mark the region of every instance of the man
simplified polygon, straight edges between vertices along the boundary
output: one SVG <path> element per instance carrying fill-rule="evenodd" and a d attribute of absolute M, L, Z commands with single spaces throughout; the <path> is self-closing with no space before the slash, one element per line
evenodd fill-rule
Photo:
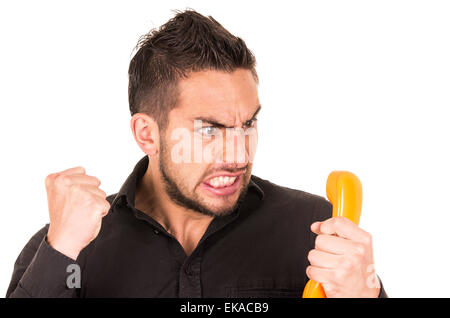
<path fill-rule="evenodd" d="M 331 217 L 332 205 L 322 197 L 298 190 L 282 187 L 252 175 L 252 163 L 256 144 L 257 116 L 261 108 L 257 90 L 258 81 L 255 58 L 242 40 L 232 35 L 211 17 L 205 17 L 191 9 L 178 13 L 158 30 L 154 30 L 141 39 L 129 68 L 129 103 L 132 116 L 131 126 L 136 142 L 145 154 L 123 185 L 118 193 L 108 196 L 99 188 L 100 181 L 79 166 L 48 175 L 46 181 L 50 222 L 32 237 L 17 259 L 6 297 L 300 297 L 308 278 L 321 282 L 328 297 L 386 297 L 374 270 L 371 239 L 369 234 L 346 219 Z"/>

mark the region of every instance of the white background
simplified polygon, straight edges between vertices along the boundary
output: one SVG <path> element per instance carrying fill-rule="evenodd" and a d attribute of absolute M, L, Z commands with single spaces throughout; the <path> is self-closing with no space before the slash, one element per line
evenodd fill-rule
<path fill-rule="evenodd" d="M 373 234 L 376 268 L 390 297 L 450 297 L 449 284 L 450 255 L 447 248 L 450 219 L 449 199 L 450 155 L 448 148 L 450 92 L 450 6 L 448 1 L 241 1 L 2 1 L 0 5 L 0 130 L 2 150 L 1 158 L 0 293 L 4 297 L 12 273 L 14 261 L 29 238 L 49 221 L 44 181 L 47 174 L 78 165 L 85 166 L 87 173 L 101 178 L 101 188 L 109 194 L 117 192 L 137 161 L 143 156 L 131 135 L 127 97 L 127 68 L 139 36 L 164 23 L 173 16 L 171 9 L 192 8 L 205 15 L 211 15 L 232 33 L 244 39 L 257 58 L 260 83 L 260 98 L 263 108 L 259 117 L 259 144 L 253 173 L 278 184 L 325 196 L 326 177 L 333 170 L 350 170 L 361 178 L 364 194 L 360 226 Z"/>

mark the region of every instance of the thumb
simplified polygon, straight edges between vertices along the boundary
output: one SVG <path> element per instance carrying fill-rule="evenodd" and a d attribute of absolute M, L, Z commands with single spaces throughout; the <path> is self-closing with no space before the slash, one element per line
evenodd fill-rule
<path fill-rule="evenodd" d="M 311 226 L 311 228 L 310 226 L 312 232 L 316 234 L 319 234 L 320 232 L 320 227 L 322 223 L 322 222 L 317 221 L 319 222 L 314 222 Z"/>

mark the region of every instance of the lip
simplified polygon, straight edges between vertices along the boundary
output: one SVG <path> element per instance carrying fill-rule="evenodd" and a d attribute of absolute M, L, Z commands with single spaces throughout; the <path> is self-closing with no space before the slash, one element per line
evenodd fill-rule
<path fill-rule="evenodd" d="M 242 175 L 247 171 L 245 169 L 244 171 L 236 172 L 237 173 L 223 172 L 214 174 L 207 177 L 204 182 L 207 183 L 210 179 L 221 176 L 236 177 Z"/>
<path fill-rule="evenodd" d="M 237 177 L 233 184 L 229 186 L 221 188 L 215 188 L 211 186 L 205 180 L 201 185 L 201 187 L 207 191 L 215 195 L 222 196 L 230 195 L 234 193 L 239 189 L 242 179 L 243 172 L 239 172 L 241 173 L 233 173 L 235 174 L 227 173 L 223 173 L 212 176 L 207 179 L 208 180 L 217 176 L 235 176 Z"/>

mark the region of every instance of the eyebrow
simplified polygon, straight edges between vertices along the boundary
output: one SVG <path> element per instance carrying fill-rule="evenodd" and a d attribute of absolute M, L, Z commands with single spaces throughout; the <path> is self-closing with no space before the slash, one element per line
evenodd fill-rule
<path fill-rule="evenodd" d="M 194 119 L 196 120 L 200 120 L 203 122 L 209 123 L 210 124 L 216 127 L 221 128 L 233 128 L 233 126 L 229 127 L 224 124 L 219 122 L 217 119 L 210 117 L 198 117 Z M 257 115 L 261 109 L 261 104 L 259 104 L 257 109 L 250 119 L 245 122 L 249 121 L 254 120 Z"/>

